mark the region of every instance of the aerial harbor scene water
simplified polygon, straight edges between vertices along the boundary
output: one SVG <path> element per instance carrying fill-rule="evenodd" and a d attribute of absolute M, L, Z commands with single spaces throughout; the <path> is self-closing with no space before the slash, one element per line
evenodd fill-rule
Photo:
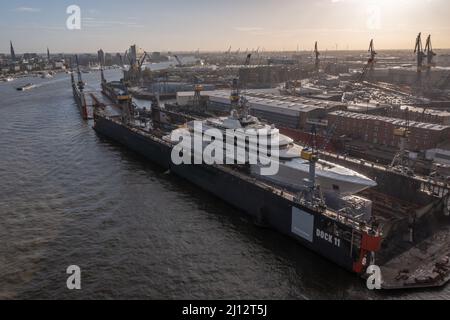
<path fill-rule="evenodd" d="M 0 238 L 0 299 L 17 299 L 308 300 L 450 299 L 450 72 L 449 3 L 443 0 L 425 1 L 318 0 L 250 1 L 234 6 L 225 1 L 131 1 L 132 7 L 116 1 L 70 3 L 45 1 L 23 2 L 12 0 L 0 14 Z"/>

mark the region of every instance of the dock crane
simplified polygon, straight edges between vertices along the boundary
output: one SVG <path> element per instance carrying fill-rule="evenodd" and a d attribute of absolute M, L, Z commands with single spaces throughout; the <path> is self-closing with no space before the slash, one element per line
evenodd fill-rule
<path fill-rule="evenodd" d="M 425 55 L 427 58 L 427 63 L 426 67 L 427 69 L 427 73 L 430 73 L 432 67 L 436 65 L 435 64 L 433 60 L 436 55 L 437 55 L 433 50 L 432 44 L 431 41 L 431 35 L 429 35 L 426 41 L 425 50 Z"/>
<path fill-rule="evenodd" d="M 252 54 L 248 54 L 245 61 L 245 64 L 243 65 L 248 66 L 250 65 L 251 58 L 252 56 Z"/>
<path fill-rule="evenodd" d="M 178 55 L 174 55 L 175 59 L 177 60 L 178 66 L 179 67 L 183 67 L 183 64 L 181 60 Z"/>
<path fill-rule="evenodd" d="M 128 54 L 128 51 L 125 51 L 123 58 L 123 60 L 124 64 L 127 59 L 129 64 L 131 67 L 131 61 Z"/>
<path fill-rule="evenodd" d="M 139 67 L 139 69 L 141 69 L 146 58 L 150 58 L 149 57 L 148 53 L 144 51 L 144 54 L 140 60 L 138 65 Z"/>
<path fill-rule="evenodd" d="M 316 40 L 315 45 L 314 51 L 315 59 L 315 69 L 318 74 L 320 67 L 320 53 L 318 49 L 318 43 Z"/>
<path fill-rule="evenodd" d="M 304 180 L 305 184 L 304 189 L 299 192 L 294 199 L 296 202 L 301 203 L 307 206 L 313 207 L 319 210 L 325 210 L 326 207 L 324 198 L 320 188 L 320 186 L 317 182 L 316 174 L 317 164 L 320 159 L 319 155 L 319 151 L 317 147 L 317 127 L 313 125 L 309 143 L 307 147 L 302 150 L 300 155 L 301 159 L 305 160 L 309 162 L 309 178 Z"/>
<path fill-rule="evenodd" d="M 149 56 L 147 52 L 144 52 L 144 55 L 140 58 L 136 57 L 136 61 L 133 57 L 129 57 L 132 56 L 126 52 L 125 51 L 125 56 L 128 60 L 129 64 L 128 76 L 128 80 L 130 80 L 133 82 L 142 81 L 142 67 L 145 60 Z"/>
<path fill-rule="evenodd" d="M 124 65 L 124 61 L 122 55 L 119 53 L 117 53 L 117 56 L 120 62 L 120 65 L 123 69 Z"/>
<path fill-rule="evenodd" d="M 237 110 L 239 107 L 241 100 L 241 85 L 240 80 L 238 75 L 237 77 L 233 79 L 232 84 L 232 88 L 230 97 L 231 105 L 233 110 Z M 250 65 L 252 55 L 251 53 L 247 55 L 244 65 L 246 66 Z"/>
<path fill-rule="evenodd" d="M 417 56 L 417 71 L 420 75 L 421 74 L 423 67 L 423 61 L 426 56 L 423 50 L 422 40 L 421 35 L 421 33 L 419 33 L 416 39 L 415 49 L 414 52 Z"/>
<path fill-rule="evenodd" d="M 366 77 L 368 72 L 370 71 L 371 73 L 374 69 L 374 67 L 376 60 L 376 55 L 379 54 L 375 51 L 374 44 L 374 40 L 372 39 L 370 43 L 368 51 L 370 54 L 370 56 L 367 63 L 364 67 L 363 71 L 360 77 L 359 82 L 362 82 L 365 78 Z"/>
<path fill-rule="evenodd" d="M 368 51 L 370 54 L 370 60 L 369 58 L 368 62 L 370 66 L 370 70 L 373 70 L 374 68 L 376 55 L 379 54 L 375 51 L 374 44 L 374 40 L 372 39 L 370 43 L 369 49 Z"/>
<path fill-rule="evenodd" d="M 138 72 L 140 72 L 143 64 L 144 63 L 146 58 L 149 57 L 148 53 L 146 52 L 144 52 L 144 55 L 139 59 L 135 61 L 133 60 L 135 59 L 130 59 L 128 54 L 125 56 L 127 57 L 130 64 L 130 69 L 132 69 Z"/>
<path fill-rule="evenodd" d="M 410 164 L 408 154 L 409 156 L 409 151 L 407 150 L 408 144 L 409 139 L 411 134 L 410 125 L 410 113 L 408 107 L 405 110 L 405 124 L 402 126 L 394 129 L 394 136 L 398 138 L 400 142 L 399 144 L 400 150 L 395 156 L 391 164 L 391 168 L 405 174 L 411 174 L 412 170 Z"/>
<path fill-rule="evenodd" d="M 85 84 L 82 79 L 82 75 L 80 69 L 78 55 L 75 55 L 76 62 L 77 66 L 77 71 L 78 81 L 77 85 L 80 91 L 82 92 L 84 89 Z"/>

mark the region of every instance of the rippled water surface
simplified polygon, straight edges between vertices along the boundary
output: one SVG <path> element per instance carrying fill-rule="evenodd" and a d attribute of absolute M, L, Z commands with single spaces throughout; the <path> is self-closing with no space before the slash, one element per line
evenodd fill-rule
<path fill-rule="evenodd" d="M 359 279 L 303 248 L 290 239 L 269 230 L 257 228 L 238 212 L 184 181 L 170 175 L 123 148 L 96 135 L 90 123 L 83 122 L 72 98 L 69 77 L 64 74 L 51 79 L 23 79 L 0 85 L 0 298 L 89 299 L 97 298 L 152 299 L 311 299 L 450 298 L 449 286 L 440 290 L 403 292 L 390 295 L 368 292 Z M 66 267 L 76 264 L 82 268 L 82 291 L 73 292 L 66 289 Z M 29 82 L 35 82 L 39 87 L 26 92 L 17 92 L 15 87 Z M 91 86 L 99 83 L 99 74 L 83 75 Z M 111 80 L 120 78 L 118 71 L 109 71 L 106 76 Z"/>

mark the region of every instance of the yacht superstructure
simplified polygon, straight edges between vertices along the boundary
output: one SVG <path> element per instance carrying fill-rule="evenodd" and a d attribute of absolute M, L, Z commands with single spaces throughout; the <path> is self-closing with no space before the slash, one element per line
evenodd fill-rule
<path fill-rule="evenodd" d="M 185 128 L 178 129 L 177 136 L 184 136 L 184 148 L 190 148 L 195 138 L 202 139 L 203 150 L 192 150 L 197 157 L 201 151 L 203 157 L 203 152 L 217 137 L 210 134 L 212 129 L 218 130 L 222 133 L 224 149 L 223 153 L 224 157 L 223 162 L 228 164 L 236 159 L 241 159 L 241 164 L 248 164 L 252 175 L 256 178 L 269 181 L 289 190 L 296 191 L 303 190 L 309 177 L 310 163 L 300 156 L 306 148 L 297 144 L 289 137 L 281 134 L 277 128 L 262 123 L 255 117 L 247 115 L 241 119 L 235 111 L 230 117 L 210 118 L 200 122 L 188 122 Z M 317 181 L 324 193 L 345 196 L 352 195 L 377 185 L 376 182 L 350 169 L 327 161 L 319 160 L 316 166 Z M 263 168 L 267 167 L 270 161 L 276 161 L 279 168 L 276 174 L 261 174 Z M 251 161 L 251 159 L 258 159 L 257 163 Z M 263 143 L 261 137 L 265 137 Z"/>

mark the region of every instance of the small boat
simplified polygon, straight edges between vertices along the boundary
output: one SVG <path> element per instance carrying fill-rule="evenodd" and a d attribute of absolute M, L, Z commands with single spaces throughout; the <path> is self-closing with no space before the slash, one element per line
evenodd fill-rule
<path fill-rule="evenodd" d="M 45 73 L 41 75 L 41 78 L 44 79 L 49 79 L 53 78 L 53 75 L 49 73 Z"/>
<path fill-rule="evenodd" d="M 30 90 L 36 87 L 36 85 L 32 83 L 29 83 L 21 87 L 18 87 L 17 90 L 19 91 L 23 91 Z"/>
<path fill-rule="evenodd" d="M 8 77 L 3 80 L 6 82 L 11 82 L 15 80 L 15 79 L 11 77 Z"/>

